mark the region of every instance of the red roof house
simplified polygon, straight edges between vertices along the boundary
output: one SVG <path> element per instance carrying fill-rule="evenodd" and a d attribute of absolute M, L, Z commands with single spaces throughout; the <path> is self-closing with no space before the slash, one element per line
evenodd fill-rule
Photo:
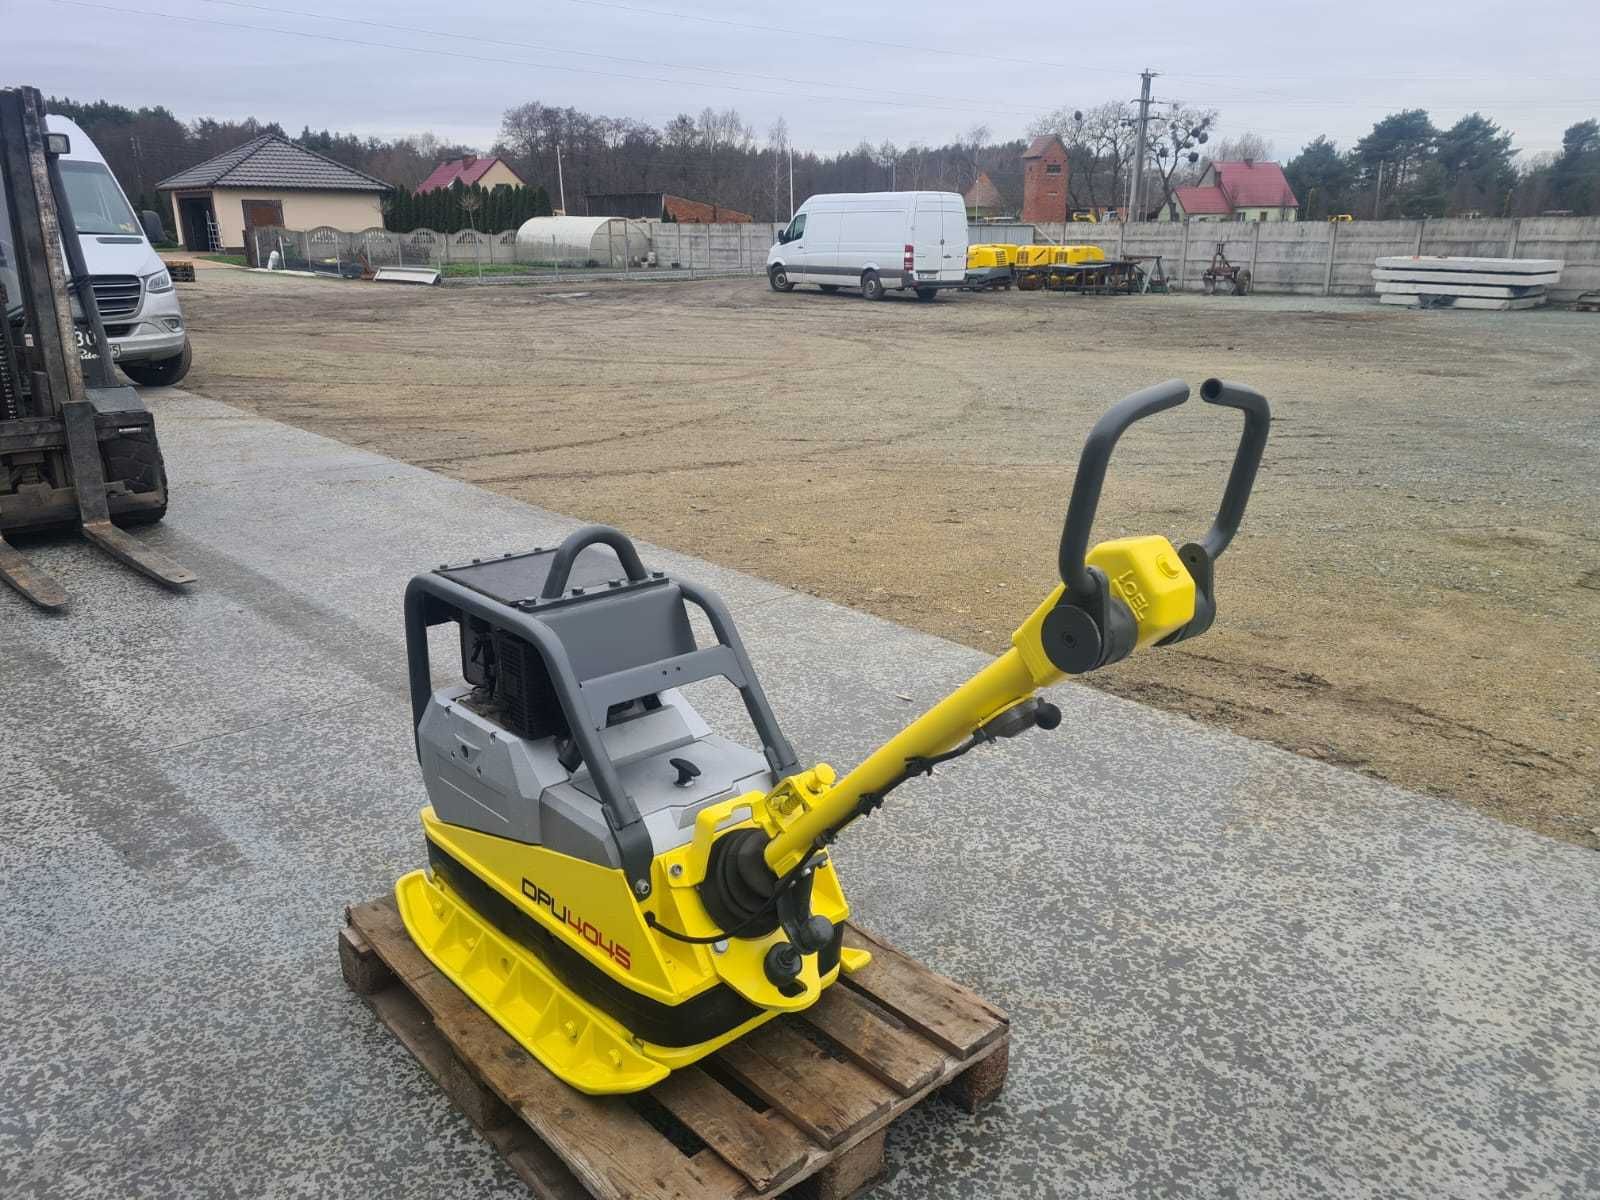
<path fill-rule="evenodd" d="M 1292 221 L 1297 219 L 1299 203 L 1279 163 L 1246 161 L 1208 163 L 1196 185 L 1173 189 L 1174 219 L 1217 220 L 1275 220 Z"/>
<path fill-rule="evenodd" d="M 477 184 L 490 189 L 499 185 L 524 186 L 524 181 L 499 156 L 484 156 L 468 155 L 460 159 L 448 161 L 437 166 L 416 190 L 421 193 L 449 187 L 459 181 L 464 188 Z"/>

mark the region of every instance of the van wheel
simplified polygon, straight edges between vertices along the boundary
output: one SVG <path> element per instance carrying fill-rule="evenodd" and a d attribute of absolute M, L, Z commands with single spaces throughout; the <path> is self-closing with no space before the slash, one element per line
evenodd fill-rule
<path fill-rule="evenodd" d="M 124 373 L 134 382 L 143 386 L 158 387 L 175 385 L 187 375 L 192 362 L 192 348 L 187 338 L 179 354 L 165 359 L 132 361 L 118 364 Z"/>
<path fill-rule="evenodd" d="M 930 288 L 916 289 L 916 296 L 919 301 L 928 302 L 933 301 L 938 295 L 937 289 Z"/>
<path fill-rule="evenodd" d="M 785 267 L 778 265 L 769 270 L 769 283 L 773 291 L 782 292 L 788 292 L 792 290 L 794 285 L 789 279 Z"/>
<path fill-rule="evenodd" d="M 820 291 L 826 294 L 833 294 L 839 292 L 839 285 L 821 284 L 823 285 L 819 285 Z"/>
<path fill-rule="evenodd" d="M 877 272 L 870 270 L 863 274 L 861 284 L 862 297 L 869 300 L 882 300 L 885 295 L 885 289 Z"/>

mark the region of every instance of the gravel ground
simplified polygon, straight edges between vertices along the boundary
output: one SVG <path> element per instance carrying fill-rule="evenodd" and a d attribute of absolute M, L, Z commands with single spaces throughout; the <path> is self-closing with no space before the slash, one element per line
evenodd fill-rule
<path fill-rule="evenodd" d="M 1125 662 L 1090 680 L 1102 688 L 1421 790 L 1446 795 L 1555 836 L 1600 847 L 1600 541 L 1597 534 L 1600 320 L 1572 312 L 1485 313 L 1389 311 L 1369 302 L 1277 297 L 1087 298 L 1015 293 L 869 304 L 848 295 L 771 294 L 760 279 L 577 288 L 403 289 L 215 270 L 182 291 L 196 346 L 193 390 L 542 505 L 587 518 L 991 651 L 1052 583 L 1055 543 L 1081 439 L 1097 414 L 1126 392 L 1164 378 L 1220 375 L 1259 387 L 1274 403 L 1276 424 L 1244 530 L 1219 567 L 1219 623 L 1204 639 Z M 1193 403 L 1131 432 L 1114 460 L 1096 536 L 1157 531 L 1179 539 L 1201 533 L 1214 510 L 1237 429 L 1235 419 Z"/>

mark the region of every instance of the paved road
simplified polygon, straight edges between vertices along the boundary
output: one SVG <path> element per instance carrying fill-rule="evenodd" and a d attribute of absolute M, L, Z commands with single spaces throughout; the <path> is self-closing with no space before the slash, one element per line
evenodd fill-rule
<path fill-rule="evenodd" d="M 192 596 L 168 596 L 69 541 L 33 551 L 75 596 L 72 615 L 51 620 L 0 594 L 3 977 L 0 984 L 0 1196 L 518 1197 L 520 1187 L 339 980 L 333 942 L 343 904 L 379 894 L 420 859 L 420 785 L 410 753 L 399 600 L 409 574 L 447 559 L 551 543 L 572 521 L 180 392 L 156 402 L 177 492 L 170 521 L 150 536 L 203 576 Z M 1095 1196 L 1386 1197 L 1589 1196 L 1600 1192 L 1600 857 L 1479 816 L 1078 687 L 1062 688 L 1063 727 L 982 753 L 902 791 L 838 847 L 859 919 L 1010 1010 L 1016 1035 L 1006 1097 L 975 1120 L 940 1105 L 905 1119 L 890 1139 L 891 1175 L 874 1195 L 906 1198 Z M 732 607 L 795 744 L 842 767 L 983 661 L 975 652 L 676 554 L 646 557 L 720 589 Z M 732 689 L 704 700 L 733 729 Z"/>

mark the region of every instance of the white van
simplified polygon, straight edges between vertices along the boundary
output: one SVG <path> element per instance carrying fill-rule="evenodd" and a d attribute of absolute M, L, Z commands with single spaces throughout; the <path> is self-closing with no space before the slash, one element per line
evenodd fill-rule
<path fill-rule="evenodd" d="M 843 287 L 859 288 L 866 299 L 882 299 L 888 290 L 914 291 L 919 299 L 932 300 L 941 288 L 960 287 L 966 279 L 967 217 L 963 197 L 953 192 L 916 191 L 814 195 L 805 201 L 769 251 L 767 263 L 769 282 L 775 291 L 788 292 L 798 283 L 815 283 L 828 293 Z"/>
<path fill-rule="evenodd" d="M 159 217 L 138 217 L 92 140 L 73 121 L 60 115 L 46 114 L 47 131 L 68 135 L 69 151 L 58 163 L 114 361 L 135 383 L 153 386 L 175 385 L 188 372 L 191 361 L 190 343 L 170 275 L 151 245 L 149 233 L 159 234 Z"/>

